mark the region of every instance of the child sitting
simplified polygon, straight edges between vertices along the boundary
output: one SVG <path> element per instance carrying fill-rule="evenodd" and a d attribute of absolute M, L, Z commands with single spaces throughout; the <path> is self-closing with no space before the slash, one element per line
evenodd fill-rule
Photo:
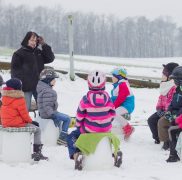
<path fill-rule="evenodd" d="M 34 134 L 34 142 L 33 149 L 34 153 L 33 153 L 32 157 L 35 161 L 44 160 L 48 160 L 48 158 L 44 156 L 43 155 L 41 151 L 43 146 L 41 142 L 41 132 L 40 128 L 32 124 L 32 120 L 29 114 L 27 109 L 23 91 L 22 90 L 22 84 L 20 80 L 15 78 L 14 78 L 7 81 L 6 82 L 6 87 L 3 88 L 2 93 L 2 98 L 1 117 L 2 125 L 4 128 L 9 127 L 17 127 L 15 128 L 22 127 L 34 127 L 36 130 Z"/>
<path fill-rule="evenodd" d="M 56 127 L 58 127 L 60 131 L 60 134 L 58 139 L 57 142 L 58 145 L 67 145 L 67 133 L 70 123 L 70 118 L 68 115 L 61 113 L 57 111 L 58 106 L 57 97 L 57 92 L 52 88 L 54 87 L 56 82 L 55 78 L 58 78 L 58 76 L 53 69 L 45 69 L 41 72 L 40 77 L 40 79 L 37 86 L 37 101 L 38 109 L 41 118 L 50 119 L 52 119 Z"/>
<path fill-rule="evenodd" d="M 115 117 L 113 126 L 117 126 L 118 123 L 121 128 L 122 133 L 123 132 L 125 140 L 129 138 L 132 133 L 133 133 L 134 129 L 128 122 L 126 116 L 127 115 L 131 116 L 129 115 L 133 112 L 135 104 L 135 102 L 134 104 L 135 99 L 130 87 L 129 83 L 127 79 L 127 73 L 125 69 L 123 68 L 113 69 L 112 74 L 113 88 L 111 92 L 111 98 L 114 104 L 116 111 L 116 117 Z"/>
<path fill-rule="evenodd" d="M 173 71 L 171 76 L 169 77 L 172 79 L 174 79 L 174 81 L 177 87 L 176 86 L 176 91 L 170 104 L 168 108 L 168 110 L 165 114 L 165 119 L 170 122 L 170 126 L 168 130 L 169 136 L 170 153 L 169 158 L 165 161 L 170 162 L 176 162 L 180 160 L 175 149 L 177 141 L 177 137 L 181 131 L 181 124 L 182 106 L 182 66 L 177 66 Z M 176 126 L 175 119 L 178 125 L 179 123 L 179 126 Z"/>
<path fill-rule="evenodd" d="M 81 99 L 77 112 L 76 119 L 76 124 L 77 128 L 76 130 L 71 132 L 71 133 L 68 137 L 68 147 L 70 159 L 74 159 L 75 161 L 75 169 L 81 170 L 82 168 L 82 163 L 80 151 L 75 145 L 76 140 L 79 138 L 80 134 L 87 133 L 102 133 L 111 132 L 112 126 L 112 121 L 115 116 L 115 109 L 113 104 L 108 94 L 105 90 L 105 85 L 106 79 L 105 74 L 99 71 L 92 71 L 88 76 L 88 82 L 89 90 L 85 96 Z M 117 156 L 115 159 L 115 164 L 118 168 L 121 164 L 121 158 L 122 154 L 120 150 Z"/>
<path fill-rule="evenodd" d="M 160 118 L 162 118 L 167 110 L 170 103 L 176 90 L 176 87 L 173 80 L 171 79 L 169 79 L 169 77 L 172 73 L 173 69 L 179 65 L 176 63 L 174 63 L 172 62 L 162 66 L 164 67 L 162 73 L 162 80 L 160 84 L 160 96 L 159 96 L 156 108 L 157 111 L 148 118 L 148 124 L 152 133 L 152 134 L 155 144 L 159 144 L 160 142 L 158 134 L 158 122 Z M 168 149 L 168 141 L 164 139 L 160 139 L 164 141 L 163 149 L 166 150 L 167 147 Z"/>
<path fill-rule="evenodd" d="M 2 103 L 1 98 L 1 90 L 2 86 L 4 83 L 4 81 L 1 75 L 0 76 L 0 126 L 1 124 L 1 107 Z"/>

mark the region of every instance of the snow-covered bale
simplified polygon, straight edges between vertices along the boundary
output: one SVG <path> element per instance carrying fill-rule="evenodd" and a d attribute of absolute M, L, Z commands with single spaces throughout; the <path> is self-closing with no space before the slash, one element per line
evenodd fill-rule
<path fill-rule="evenodd" d="M 31 160 L 31 154 L 32 150 L 31 141 L 31 133 L 29 132 L 9 132 L 3 131 L 2 134 L 2 160 L 5 162 L 12 162 L 10 163 L 19 162 L 30 162 Z"/>
<path fill-rule="evenodd" d="M 35 120 L 38 122 L 41 129 L 42 135 L 41 134 L 41 139 L 43 144 L 49 146 L 53 146 L 57 145 L 57 140 L 59 136 L 59 128 L 55 127 L 54 123 L 52 119 L 43 119 L 39 117 L 38 116 Z"/>
<path fill-rule="evenodd" d="M 94 153 L 95 154 L 90 154 L 89 156 L 85 156 L 84 159 L 83 163 L 84 169 L 89 170 L 99 170 L 108 169 L 112 168 L 114 164 L 114 160 L 112 156 L 112 148 L 109 140 L 108 137 L 104 137 L 98 144 L 96 149 Z"/>

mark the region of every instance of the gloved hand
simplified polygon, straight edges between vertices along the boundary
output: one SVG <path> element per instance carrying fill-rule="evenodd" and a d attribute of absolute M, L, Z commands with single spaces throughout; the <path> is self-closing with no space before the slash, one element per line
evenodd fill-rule
<path fill-rule="evenodd" d="M 157 110 L 157 115 L 160 117 L 164 116 L 165 112 L 166 111 L 161 110 Z"/>
<path fill-rule="evenodd" d="M 121 115 L 124 119 L 129 120 L 131 120 L 131 115 L 128 113 Z"/>
<path fill-rule="evenodd" d="M 53 121 L 56 127 L 59 127 L 61 122 L 56 115 L 57 114 L 53 114 L 52 113 L 51 118 Z"/>
<path fill-rule="evenodd" d="M 39 127 L 39 123 L 35 121 L 32 121 L 32 124 L 38 127 Z"/>
<path fill-rule="evenodd" d="M 44 38 L 41 36 L 38 37 L 38 42 L 40 45 L 44 45 L 45 43 Z"/>
<path fill-rule="evenodd" d="M 165 120 L 166 119 L 170 122 L 174 121 L 176 117 L 176 115 L 174 115 L 169 111 L 167 111 L 164 116 L 165 116 Z"/>

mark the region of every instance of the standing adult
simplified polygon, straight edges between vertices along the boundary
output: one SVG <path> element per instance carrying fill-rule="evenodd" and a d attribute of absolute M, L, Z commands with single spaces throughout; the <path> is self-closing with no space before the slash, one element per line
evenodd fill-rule
<path fill-rule="evenodd" d="M 40 73 L 44 68 L 44 64 L 50 63 L 53 62 L 53 61 L 55 57 L 50 46 L 49 45 L 45 43 L 44 38 L 40 36 L 39 37 L 37 33 L 29 31 L 25 36 L 22 42 L 21 43 L 22 47 L 15 52 L 14 52 L 11 63 L 11 77 L 20 79 L 22 82 L 22 89 L 25 94 L 26 104 L 29 111 L 31 107 L 31 100 L 33 94 L 35 100 L 37 101 L 37 97 L 36 88 L 39 78 Z M 38 48 L 40 44 L 41 48 Z"/>

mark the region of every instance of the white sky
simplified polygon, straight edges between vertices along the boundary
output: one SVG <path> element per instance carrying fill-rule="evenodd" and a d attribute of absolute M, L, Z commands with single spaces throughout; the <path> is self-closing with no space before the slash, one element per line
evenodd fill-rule
<path fill-rule="evenodd" d="M 169 16 L 173 17 L 174 21 L 181 25 L 182 25 L 182 0 L 1 0 L 6 2 L 7 3 L 17 4 L 18 5 L 23 3 L 28 5 L 32 7 L 39 5 L 52 7 L 52 8 L 59 4 L 67 11 L 73 10 L 74 11 L 91 12 L 92 11 L 99 14 L 113 14 L 122 18 L 130 16 L 136 16 L 143 15 L 149 18 L 154 18 L 160 16 Z"/>

